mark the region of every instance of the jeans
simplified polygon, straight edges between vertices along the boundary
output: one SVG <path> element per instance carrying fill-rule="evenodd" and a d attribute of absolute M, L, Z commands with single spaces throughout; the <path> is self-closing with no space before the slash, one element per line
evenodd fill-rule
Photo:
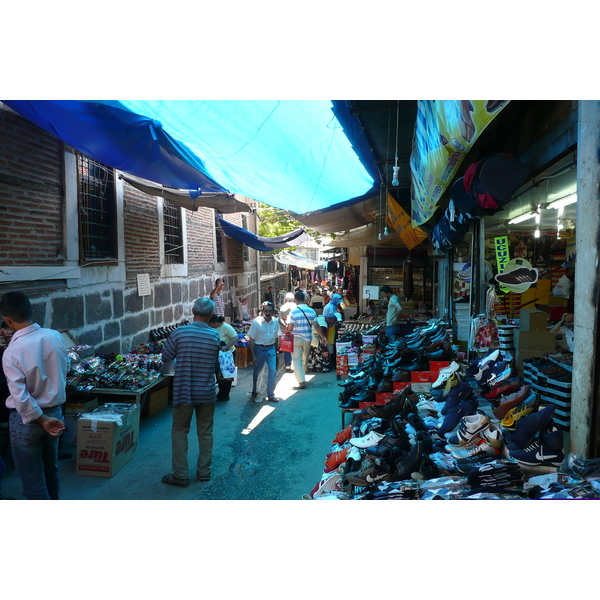
<path fill-rule="evenodd" d="M 275 347 L 275 345 L 267 347 L 254 344 L 254 357 L 257 362 L 253 369 L 253 379 L 252 392 L 257 393 L 257 387 L 258 377 L 262 369 L 266 364 L 268 373 L 267 384 L 267 396 L 270 398 L 274 397 L 275 391 L 277 367 L 277 357 Z"/>
<path fill-rule="evenodd" d="M 208 404 L 197 404 L 185 403 L 173 405 L 172 448 L 172 468 L 174 477 L 178 479 L 189 480 L 188 457 L 188 435 L 190 430 L 192 415 L 196 414 L 196 426 L 199 448 L 199 455 L 196 470 L 197 478 L 209 478 L 211 473 L 213 442 L 213 427 L 215 406 L 215 402 Z"/>
<path fill-rule="evenodd" d="M 294 365 L 294 374 L 298 383 L 305 383 L 305 373 L 307 366 L 308 359 L 311 347 L 311 341 L 295 335 L 294 342 L 294 349 L 292 354 L 292 358 Z"/>
<path fill-rule="evenodd" d="M 24 424 L 17 410 L 11 410 L 9 420 L 11 447 L 14 464 L 22 482 L 24 496 L 29 500 L 59 500 L 59 477 L 58 454 L 59 436 L 53 436 L 46 432 L 40 424 L 34 422 Z M 63 419 L 62 406 L 42 410 L 46 416 Z"/>
<path fill-rule="evenodd" d="M 292 353 L 290 352 L 285 352 L 284 350 L 283 354 L 284 358 L 284 363 L 285 367 L 291 367 L 292 361 Z"/>
<path fill-rule="evenodd" d="M 397 341 L 397 340 L 400 336 L 399 337 L 400 331 L 400 326 L 398 325 L 394 325 L 390 326 L 386 326 L 386 335 L 388 338 L 390 342 L 392 342 Z"/>

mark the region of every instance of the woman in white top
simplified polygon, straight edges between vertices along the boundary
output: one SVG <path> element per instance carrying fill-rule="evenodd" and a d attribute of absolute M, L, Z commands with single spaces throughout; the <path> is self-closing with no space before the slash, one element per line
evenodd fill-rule
<path fill-rule="evenodd" d="M 225 322 L 223 316 L 213 314 L 209 322 L 209 326 L 215 329 L 219 334 L 221 345 L 220 351 L 231 353 L 232 360 L 235 364 L 235 345 L 238 339 L 238 336 L 234 328 L 229 324 Z M 217 396 L 217 401 L 228 401 L 233 379 L 218 377 L 218 384 L 219 390 Z"/>

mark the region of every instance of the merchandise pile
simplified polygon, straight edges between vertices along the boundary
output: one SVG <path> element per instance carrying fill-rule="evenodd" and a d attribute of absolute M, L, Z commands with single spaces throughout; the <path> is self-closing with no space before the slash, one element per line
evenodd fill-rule
<path fill-rule="evenodd" d="M 600 466 L 564 456 L 563 431 L 555 424 L 554 415 L 558 405 L 546 400 L 515 371 L 512 354 L 493 349 L 470 364 L 454 360 L 437 372 L 434 380 L 421 391 L 411 380 L 415 370 L 427 368 L 425 359 L 454 351 L 447 339 L 444 323 L 432 321 L 426 326 L 395 342 L 380 345 L 372 357 L 349 372 L 347 381 L 341 382 L 340 407 L 352 415 L 351 423 L 336 434 L 326 458 L 323 475 L 305 499 L 517 499 L 600 498 L 600 484 L 594 477 L 600 474 Z M 382 390 L 388 390 L 393 389 L 386 403 L 372 402 Z M 541 359 L 529 359 L 534 364 Z"/>
<path fill-rule="evenodd" d="M 67 377 L 67 392 L 89 392 L 95 388 L 107 389 L 138 390 L 161 379 L 160 369 L 162 365 L 162 359 L 160 354 L 144 354 L 130 353 L 119 355 L 100 355 L 71 364 Z"/>

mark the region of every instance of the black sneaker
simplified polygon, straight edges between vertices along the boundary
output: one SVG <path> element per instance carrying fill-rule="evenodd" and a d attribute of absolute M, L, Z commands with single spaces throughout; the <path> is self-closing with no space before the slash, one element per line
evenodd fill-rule
<path fill-rule="evenodd" d="M 396 470 L 395 479 L 400 481 L 411 478 L 411 474 L 417 469 L 418 465 L 420 465 L 423 453 L 422 452 L 422 442 L 417 441 L 411 450 L 396 462 Z"/>
<path fill-rule="evenodd" d="M 358 471 L 346 474 L 346 480 L 353 485 L 361 487 L 368 486 L 381 481 L 389 480 L 389 465 L 378 465 L 374 463 L 370 463 Z"/>
<path fill-rule="evenodd" d="M 538 274 L 537 270 L 524 267 L 519 268 L 511 271 L 496 275 L 495 279 L 501 283 L 512 285 L 519 285 L 525 283 L 534 283 L 538 278 Z"/>
<path fill-rule="evenodd" d="M 422 458 L 421 462 L 417 470 L 411 474 L 411 479 L 424 479 L 428 480 L 437 478 L 441 476 L 440 470 L 434 461 L 430 457 L 425 454 Z"/>

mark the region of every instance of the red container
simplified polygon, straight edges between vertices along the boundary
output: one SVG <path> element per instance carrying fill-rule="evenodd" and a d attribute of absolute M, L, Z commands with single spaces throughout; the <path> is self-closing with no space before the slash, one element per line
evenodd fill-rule
<path fill-rule="evenodd" d="M 429 366 L 430 364 L 430 371 L 435 371 L 439 372 L 440 370 L 449 366 L 451 364 L 447 361 L 430 361 Z"/>
<path fill-rule="evenodd" d="M 413 371 L 411 374 L 411 382 L 416 383 L 429 383 L 431 380 L 431 375 L 430 371 L 426 371 L 420 372 Z"/>

